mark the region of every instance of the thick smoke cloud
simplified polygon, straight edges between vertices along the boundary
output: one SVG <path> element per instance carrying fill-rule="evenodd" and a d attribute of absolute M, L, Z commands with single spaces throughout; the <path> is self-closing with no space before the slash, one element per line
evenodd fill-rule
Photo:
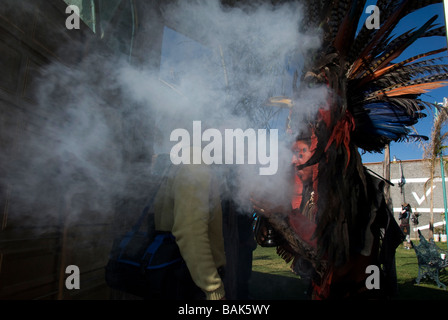
<path fill-rule="evenodd" d="M 139 135 L 138 129 L 123 125 L 128 119 L 148 119 L 148 128 L 155 124 L 155 152 L 169 152 L 174 143 L 169 140 L 170 133 L 177 128 L 191 129 L 193 120 L 203 121 L 204 126 L 218 129 L 251 128 L 264 128 L 277 109 L 262 107 L 268 97 L 292 94 L 292 74 L 300 70 L 303 54 L 319 46 L 319 36 L 299 34 L 300 6 L 293 4 L 274 6 L 263 4 L 249 8 L 224 8 L 216 1 L 178 1 L 163 7 L 162 14 L 168 25 L 165 29 L 161 68 L 157 69 L 143 64 L 136 66 L 124 59 L 110 60 L 99 54 L 92 54 L 75 70 L 55 62 L 44 69 L 36 90 L 38 113 L 48 116 L 35 126 L 37 131 L 21 137 L 18 148 L 6 155 L 2 162 L 7 163 L 6 172 L 14 172 L 13 176 L 4 176 L 5 184 L 10 185 L 19 202 L 30 206 L 46 204 L 51 207 L 54 192 L 64 192 L 74 220 L 85 210 L 99 214 L 109 212 L 116 200 L 136 192 L 129 185 L 134 180 L 144 179 L 150 169 L 144 160 L 133 168 L 124 170 L 123 164 L 126 156 L 151 147 L 151 143 L 125 144 L 126 136 Z M 240 187 L 239 199 L 246 204 L 250 193 L 271 194 L 273 198 L 287 194 L 285 179 L 290 158 L 289 145 L 279 143 L 280 169 L 276 179 L 260 177 L 253 165 L 236 166 L 238 181 L 233 182 Z M 313 113 L 325 98 L 326 91 L 318 89 L 306 98 L 305 110 Z"/>

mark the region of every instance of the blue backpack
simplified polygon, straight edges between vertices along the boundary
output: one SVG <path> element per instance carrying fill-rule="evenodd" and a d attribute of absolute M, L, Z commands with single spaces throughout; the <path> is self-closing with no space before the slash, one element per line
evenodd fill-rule
<path fill-rule="evenodd" d="M 105 268 L 105 279 L 108 286 L 114 289 L 128 293 L 139 297 L 148 298 L 157 297 L 164 288 L 164 284 L 167 279 L 173 277 L 173 273 L 180 269 L 184 263 L 182 258 L 174 236 L 169 232 L 159 232 L 154 230 L 153 215 L 150 211 L 153 202 L 158 190 L 167 177 L 167 173 L 171 166 L 169 166 L 159 178 L 157 189 L 152 194 L 149 202 L 143 210 L 139 218 L 130 231 L 114 240 L 107 264 Z M 141 227 L 145 218 L 148 218 L 150 227 L 148 231 L 140 231 Z"/>

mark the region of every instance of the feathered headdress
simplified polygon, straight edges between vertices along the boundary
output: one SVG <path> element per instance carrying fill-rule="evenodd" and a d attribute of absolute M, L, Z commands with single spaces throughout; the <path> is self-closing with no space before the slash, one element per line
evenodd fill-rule
<path fill-rule="evenodd" d="M 380 14 L 381 23 L 378 28 L 358 27 L 365 18 L 366 0 L 342 0 L 326 1 L 304 0 L 305 18 L 301 27 L 303 32 L 313 32 L 317 30 L 322 33 L 323 44 L 320 49 L 309 53 L 299 84 L 295 88 L 292 111 L 300 115 L 301 110 L 294 102 L 307 92 L 307 87 L 319 85 L 327 86 L 329 94 L 326 105 L 321 108 L 312 123 L 311 130 L 317 141 L 314 154 L 305 166 L 316 165 L 318 169 L 315 194 L 317 227 L 314 236 L 317 241 L 319 254 L 333 264 L 340 265 L 347 261 L 351 251 L 356 250 L 360 251 L 367 246 L 360 230 L 368 225 L 371 216 L 359 213 L 360 204 L 369 197 L 365 173 L 358 148 L 371 152 L 381 152 L 389 142 L 410 139 L 428 139 L 422 136 L 412 134 L 409 128 L 425 115 L 422 111 L 430 104 L 418 98 L 425 92 L 448 84 L 448 66 L 440 63 L 436 56 L 447 48 L 422 53 L 406 59 L 399 59 L 403 52 L 419 38 L 433 36 L 445 36 L 445 27 L 434 25 L 437 15 L 424 22 L 416 22 L 416 27 L 396 36 L 392 34 L 398 23 L 409 14 L 429 5 L 443 2 L 439 0 L 402 0 L 398 1 L 378 0 L 376 6 Z"/>

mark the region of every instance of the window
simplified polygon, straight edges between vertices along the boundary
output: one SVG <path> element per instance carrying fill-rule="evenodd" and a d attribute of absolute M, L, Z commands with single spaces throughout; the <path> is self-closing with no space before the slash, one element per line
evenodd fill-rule
<path fill-rule="evenodd" d="M 135 9 L 134 0 L 63 0 L 68 5 L 74 5 L 78 7 L 80 11 L 80 17 L 87 26 L 95 33 L 114 51 L 126 55 L 131 56 L 135 31 Z"/>
<path fill-rule="evenodd" d="M 205 46 L 194 40 L 168 27 L 164 27 L 161 62 L 160 67 L 160 76 L 161 80 L 180 88 L 187 94 L 196 89 L 199 92 L 211 94 L 211 91 L 217 90 L 221 90 L 225 83 L 225 75 L 217 51 L 212 48 Z"/>
<path fill-rule="evenodd" d="M 265 106 L 266 98 L 271 97 L 274 92 L 281 92 L 286 82 L 291 79 L 284 80 L 287 71 L 281 62 L 269 68 L 257 61 L 255 56 L 249 61 L 254 65 L 246 66 L 248 60 L 242 60 L 241 56 L 246 56 L 251 53 L 243 50 L 237 44 L 223 48 L 205 45 L 165 25 L 162 46 L 162 53 L 159 74 L 160 82 L 172 89 L 172 93 L 191 103 L 188 107 L 189 112 L 199 111 L 212 116 L 222 114 L 232 114 L 249 119 L 262 128 L 273 129 L 278 129 L 281 137 L 285 135 L 290 121 L 290 108 Z M 255 86 L 251 87 L 247 82 L 254 82 Z M 256 79 L 256 75 L 260 75 L 260 79 Z M 276 67 L 280 70 L 274 73 Z M 286 77 L 292 77 L 289 73 Z"/>
<path fill-rule="evenodd" d="M 134 0 L 98 0 L 98 4 L 100 17 L 99 22 L 100 33 L 99 36 L 109 47 L 117 53 L 120 53 L 131 58 L 134 41 L 136 22 Z"/>

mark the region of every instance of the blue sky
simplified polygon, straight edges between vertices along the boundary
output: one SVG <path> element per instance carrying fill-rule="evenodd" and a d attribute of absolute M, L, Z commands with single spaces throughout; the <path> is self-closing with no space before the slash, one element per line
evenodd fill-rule
<path fill-rule="evenodd" d="M 165 36 L 172 41 L 164 41 L 163 45 L 163 49 L 161 74 L 164 79 L 171 82 L 170 75 L 170 71 L 183 72 L 179 66 L 186 56 L 193 56 L 197 58 L 208 51 L 196 43 L 193 45 L 191 41 L 167 29 Z M 398 36 L 409 29 L 421 27 L 429 19 L 435 15 L 439 16 L 435 23 L 441 25 L 445 25 L 443 3 L 432 5 L 411 14 L 401 21 L 392 34 Z M 402 160 L 407 160 L 422 159 L 423 155 L 423 149 L 421 143 L 413 141 L 407 142 L 391 143 L 390 155 Z M 400 60 L 428 51 L 442 48 L 447 46 L 447 42 L 446 37 L 431 37 L 418 40 L 403 53 L 399 59 Z M 420 120 L 415 128 L 419 134 L 430 137 L 433 121 L 433 111 L 426 111 L 427 117 Z M 421 99 L 432 103 L 437 102 L 442 102 L 444 97 L 448 97 L 448 87 L 443 87 L 429 92 L 421 96 Z M 384 160 L 384 155 L 380 153 L 367 153 L 362 155 L 364 163 L 375 162 L 379 162 Z M 437 56 L 443 58 L 442 63 L 448 64 L 448 55 L 446 51 Z M 376 0 L 368 0 L 365 7 L 376 3 Z M 360 21 L 360 27 L 364 27 L 364 22 Z M 365 20 L 371 14 L 365 13 Z M 170 61 L 166 70 L 165 62 Z M 180 50 L 178 45 L 182 45 L 182 50 Z M 183 53 L 179 57 L 179 50 Z M 174 41 L 177 37 L 181 37 Z"/>
<path fill-rule="evenodd" d="M 411 14 L 397 26 L 395 34 L 400 35 L 402 32 L 411 28 L 417 28 L 423 25 L 428 19 L 437 14 L 439 16 L 436 22 L 441 25 L 445 25 L 443 4 L 435 4 Z M 390 150 L 391 158 L 395 155 L 398 159 L 405 160 L 423 159 L 423 150 L 419 142 L 401 142 L 399 143 L 391 143 Z M 447 41 L 445 37 L 429 37 L 431 38 L 420 39 L 415 42 L 412 46 L 405 51 L 400 59 L 410 57 L 422 52 L 442 48 L 447 46 Z M 415 127 L 418 133 L 430 137 L 433 121 L 433 113 L 428 110 L 426 118 L 420 120 Z M 421 99 L 430 102 L 442 102 L 444 97 L 448 97 L 448 87 L 443 87 L 431 91 L 421 96 Z M 367 154 L 363 155 L 364 163 L 384 161 L 384 155 L 376 153 L 374 154 Z M 448 63 L 448 55 L 446 51 L 437 56 L 443 57 L 443 63 Z M 368 1 L 369 5 L 377 1 Z"/>

